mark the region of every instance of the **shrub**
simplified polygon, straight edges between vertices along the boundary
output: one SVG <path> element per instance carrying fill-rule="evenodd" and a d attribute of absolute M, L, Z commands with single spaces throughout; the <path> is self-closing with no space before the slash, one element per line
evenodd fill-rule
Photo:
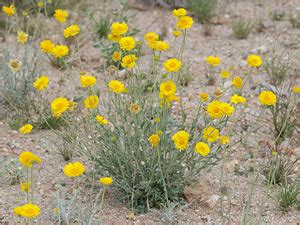
<path fill-rule="evenodd" d="M 282 211 L 287 212 L 290 207 L 295 206 L 293 205 L 299 206 L 299 199 L 300 189 L 300 185 L 296 183 L 294 184 L 288 184 L 286 183 L 282 185 L 281 186 L 280 192 L 278 197 L 280 208 L 281 206 Z"/>
<path fill-rule="evenodd" d="M 238 39 L 246 39 L 251 31 L 253 26 L 251 22 L 248 22 L 246 21 L 242 18 L 241 18 L 234 22 L 232 27 L 234 36 Z"/>
<path fill-rule="evenodd" d="M 217 0 L 188 0 L 188 8 L 192 11 L 193 11 L 198 20 L 202 23 L 206 23 L 210 21 L 210 19 L 214 16 L 214 12 L 217 4 Z"/>

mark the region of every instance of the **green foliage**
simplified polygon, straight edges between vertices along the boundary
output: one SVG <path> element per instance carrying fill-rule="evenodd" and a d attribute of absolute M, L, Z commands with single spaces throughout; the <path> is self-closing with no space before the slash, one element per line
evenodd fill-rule
<path fill-rule="evenodd" d="M 104 38 L 108 36 L 106 35 L 108 35 L 111 23 L 110 17 L 107 15 L 105 16 L 101 16 L 99 20 L 100 21 L 95 21 L 95 31 L 97 35 L 100 38 Z"/>
<path fill-rule="evenodd" d="M 253 26 L 251 22 L 248 22 L 246 21 L 242 18 L 240 18 L 233 23 L 232 27 L 234 36 L 238 39 L 246 39 L 251 31 Z"/>
<path fill-rule="evenodd" d="M 10 185 L 16 185 L 20 183 L 20 179 L 24 174 L 24 172 L 20 166 L 19 162 L 15 159 L 10 156 L 3 156 L 0 160 L 0 176 L 1 178 L 5 178 Z"/>
<path fill-rule="evenodd" d="M 188 0 L 188 8 L 194 12 L 198 20 L 202 23 L 206 23 L 210 21 L 210 19 L 214 16 L 214 12 L 217 4 L 217 0 Z"/>
<path fill-rule="evenodd" d="M 300 190 L 300 185 L 296 183 L 292 184 L 288 184 L 286 183 L 282 185 L 281 184 L 281 188 L 278 199 L 279 200 L 279 204 L 282 210 L 282 211 L 286 212 L 293 206 L 297 206 L 299 207 L 300 202 L 299 198 Z"/>

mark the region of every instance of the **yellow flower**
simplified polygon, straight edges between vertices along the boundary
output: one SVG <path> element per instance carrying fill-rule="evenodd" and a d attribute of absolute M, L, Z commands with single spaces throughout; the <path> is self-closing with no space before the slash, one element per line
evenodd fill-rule
<path fill-rule="evenodd" d="M 157 33 L 153 32 L 149 32 L 144 35 L 144 39 L 148 42 L 152 42 L 160 40 L 159 39 L 159 35 Z"/>
<path fill-rule="evenodd" d="M 28 12 L 24 10 L 22 13 L 23 16 L 26 17 L 28 16 Z"/>
<path fill-rule="evenodd" d="M 127 50 L 128 51 L 132 50 L 135 46 L 135 39 L 133 37 L 127 36 L 126 37 L 122 37 L 119 41 L 120 48 L 123 50 Z"/>
<path fill-rule="evenodd" d="M 157 130 L 156 134 L 160 136 L 164 133 L 163 132 L 162 130 Z"/>
<path fill-rule="evenodd" d="M 242 88 L 243 84 L 243 80 L 238 76 L 237 76 L 235 77 L 234 77 L 232 81 L 232 85 L 236 88 Z"/>
<path fill-rule="evenodd" d="M 153 146 L 151 147 L 155 147 L 159 144 L 160 140 L 160 136 L 157 134 L 152 134 L 148 139 L 149 143 Z"/>
<path fill-rule="evenodd" d="M 262 91 L 258 97 L 259 102 L 263 105 L 272 106 L 270 105 L 275 105 L 277 100 L 276 95 L 271 91 Z"/>
<path fill-rule="evenodd" d="M 209 96 L 209 94 L 205 92 L 199 94 L 199 99 L 204 102 L 208 100 Z"/>
<path fill-rule="evenodd" d="M 8 65 L 12 72 L 16 73 L 20 71 L 22 67 L 23 64 L 17 59 L 11 59 L 9 63 L 8 64 Z"/>
<path fill-rule="evenodd" d="M 45 40 L 41 42 L 40 45 L 41 50 L 46 53 L 51 53 L 52 49 L 56 46 L 49 40 Z"/>
<path fill-rule="evenodd" d="M 67 38 L 78 35 L 80 31 L 80 27 L 77 25 L 72 25 L 64 29 L 64 37 Z"/>
<path fill-rule="evenodd" d="M 221 144 L 225 145 L 228 145 L 230 140 L 229 141 L 229 137 L 227 136 L 220 136 L 220 139 L 219 137 Z"/>
<path fill-rule="evenodd" d="M 53 213 L 58 214 L 59 212 L 59 208 L 55 207 L 54 209 L 53 207 Z"/>
<path fill-rule="evenodd" d="M 111 26 L 111 33 L 115 36 L 120 36 L 126 33 L 127 33 L 128 29 L 128 25 L 126 23 L 122 23 L 114 22 Z"/>
<path fill-rule="evenodd" d="M 45 5 L 44 4 L 42 1 L 38 1 L 40 2 L 37 2 L 37 6 L 40 8 L 41 8 Z"/>
<path fill-rule="evenodd" d="M 73 163 L 69 163 L 65 166 L 63 170 L 65 175 L 69 177 L 75 177 L 79 176 L 83 174 L 85 170 L 85 166 L 81 163 L 79 162 L 75 162 Z"/>
<path fill-rule="evenodd" d="M 181 36 L 182 34 L 183 33 L 179 30 L 175 29 L 176 30 L 172 30 L 174 31 L 172 32 L 174 37 L 176 38 Z"/>
<path fill-rule="evenodd" d="M 235 108 L 230 105 L 231 104 L 226 103 L 222 103 L 221 106 L 222 111 L 224 115 L 229 116 L 235 111 Z"/>
<path fill-rule="evenodd" d="M 203 132 L 203 139 L 210 143 L 212 142 L 216 142 L 218 140 L 219 136 L 219 130 L 211 126 L 208 126 L 210 127 L 205 128 Z"/>
<path fill-rule="evenodd" d="M 37 156 L 31 152 L 25 151 L 26 152 L 22 152 L 19 156 L 19 161 L 23 166 L 31 168 L 33 164 L 34 163 L 38 163 L 38 164 L 42 163 L 42 160 Z"/>
<path fill-rule="evenodd" d="M 54 18 L 58 21 L 62 23 L 64 23 L 68 17 L 69 16 L 69 12 L 67 10 L 57 9 L 56 9 L 54 14 Z"/>
<path fill-rule="evenodd" d="M 186 29 L 192 28 L 191 27 L 193 24 L 193 19 L 191 17 L 187 16 L 183 16 L 179 18 L 177 24 L 176 22 L 176 27 L 181 30 Z"/>
<path fill-rule="evenodd" d="M 111 80 L 108 85 L 108 86 L 110 90 L 111 91 L 117 93 L 115 94 L 119 94 L 127 91 L 126 90 L 126 89 L 123 83 L 117 80 Z"/>
<path fill-rule="evenodd" d="M 43 89 L 48 87 L 49 82 L 49 78 L 46 76 L 39 76 L 41 77 L 37 78 L 33 85 L 38 91 L 44 90 Z"/>
<path fill-rule="evenodd" d="M 111 185 L 113 183 L 113 179 L 110 177 L 101 177 L 99 180 L 99 181 L 102 185 L 107 186 Z"/>
<path fill-rule="evenodd" d="M 158 124 L 159 122 L 160 124 L 161 120 L 158 116 L 157 118 L 154 118 L 154 122 Z"/>
<path fill-rule="evenodd" d="M 246 98 L 243 97 L 236 94 L 235 94 L 230 98 L 230 102 L 234 104 L 237 104 L 242 103 L 242 104 L 246 102 Z"/>
<path fill-rule="evenodd" d="M 230 76 L 230 72 L 226 70 L 223 70 L 221 73 L 221 77 L 224 78 L 228 78 Z"/>
<path fill-rule="evenodd" d="M 97 107 L 99 102 L 99 97 L 96 95 L 93 95 L 86 97 L 84 101 L 84 105 L 86 109 L 93 109 Z"/>
<path fill-rule="evenodd" d="M 216 119 L 220 118 L 225 115 L 224 114 L 222 106 L 222 102 L 218 101 L 219 100 L 215 100 L 211 102 L 210 102 L 207 107 L 206 111 L 209 116 Z"/>
<path fill-rule="evenodd" d="M 30 183 L 26 182 L 22 182 L 21 184 L 20 182 L 20 187 L 21 191 L 25 192 L 29 192 L 31 184 L 30 186 Z"/>
<path fill-rule="evenodd" d="M 54 99 L 51 104 L 51 108 L 53 116 L 57 118 L 61 117 L 62 114 L 69 109 L 70 105 L 69 101 L 65 98 L 60 97 L 55 99 Z"/>
<path fill-rule="evenodd" d="M 164 51 L 168 49 L 169 49 L 169 44 L 167 42 L 163 41 L 156 41 L 151 44 L 151 48 L 157 51 Z"/>
<path fill-rule="evenodd" d="M 294 86 L 292 89 L 293 92 L 297 94 L 300 94 L 300 86 Z"/>
<path fill-rule="evenodd" d="M 175 83 L 170 80 L 167 81 L 160 84 L 160 97 L 161 99 L 165 99 L 171 96 L 174 96 L 176 92 L 176 90 L 177 88 Z"/>
<path fill-rule="evenodd" d="M 108 40 L 115 42 L 119 42 L 119 40 L 120 40 L 122 36 L 121 35 L 109 34 L 108 33 L 108 38 L 107 36 Z"/>
<path fill-rule="evenodd" d="M 28 34 L 24 33 L 26 32 L 21 31 L 19 33 L 18 31 L 17 41 L 21 44 L 25 44 L 28 40 Z"/>
<path fill-rule="evenodd" d="M 33 126 L 30 124 L 25 124 L 25 125 L 21 127 L 19 131 L 20 131 L 21 134 L 26 134 L 31 133 Z"/>
<path fill-rule="evenodd" d="M 13 4 L 11 5 L 8 7 L 9 6 L 4 6 L 3 5 L 2 10 L 6 15 L 10 16 L 13 16 L 15 13 L 15 8 Z"/>
<path fill-rule="evenodd" d="M 115 51 L 112 56 L 112 60 L 115 62 L 117 62 L 121 60 L 121 52 L 117 51 Z"/>
<path fill-rule="evenodd" d="M 219 57 L 211 56 L 209 56 L 205 58 L 205 61 L 210 65 L 214 67 L 218 66 L 219 65 L 221 61 Z"/>
<path fill-rule="evenodd" d="M 51 51 L 51 52 L 56 58 L 60 58 L 65 56 L 68 55 L 69 51 L 69 48 L 67 46 L 63 45 L 56 45 Z"/>
<path fill-rule="evenodd" d="M 183 131 L 179 131 L 172 136 L 172 139 L 174 143 L 176 148 L 181 151 L 181 150 L 185 150 L 188 147 L 190 135 L 185 131 L 181 130 Z"/>
<path fill-rule="evenodd" d="M 40 207 L 37 205 L 29 203 L 15 208 L 14 211 L 16 215 L 31 219 L 32 219 L 40 215 Z"/>
<path fill-rule="evenodd" d="M 262 60 L 260 56 L 258 55 L 250 55 L 247 57 L 247 61 L 249 65 L 249 66 L 254 67 L 260 67 L 262 64 Z"/>
<path fill-rule="evenodd" d="M 166 60 L 164 63 L 164 67 L 167 72 L 176 72 L 180 70 L 182 66 L 182 65 L 181 61 L 175 58 L 173 58 Z"/>
<path fill-rule="evenodd" d="M 121 64 L 123 68 L 126 68 L 131 69 L 136 65 L 136 61 L 138 60 L 137 56 L 133 55 L 135 54 L 129 54 L 131 55 L 127 55 L 122 58 L 122 62 Z"/>
<path fill-rule="evenodd" d="M 80 77 L 80 82 L 82 87 L 85 88 L 91 87 L 95 85 L 97 80 L 96 79 L 94 76 L 87 75 L 83 75 L 81 76 Z"/>
<path fill-rule="evenodd" d="M 202 142 L 198 142 L 195 146 L 195 152 L 199 154 L 204 157 L 208 155 L 210 152 L 210 148 L 206 143 Z"/>
<path fill-rule="evenodd" d="M 178 9 L 174 9 L 173 11 L 173 15 L 176 17 L 181 17 L 186 16 L 187 12 L 184 8 L 180 8 Z"/>
<path fill-rule="evenodd" d="M 96 116 L 96 120 L 99 124 L 103 125 L 107 125 L 108 124 L 108 120 L 104 117 L 100 115 L 98 115 Z"/>
<path fill-rule="evenodd" d="M 140 106 L 138 105 L 140 104 L 132 103 L 130 106 L 130 110 L 131 112 L 136 114 L 140 112 L 141 110 Z"/>

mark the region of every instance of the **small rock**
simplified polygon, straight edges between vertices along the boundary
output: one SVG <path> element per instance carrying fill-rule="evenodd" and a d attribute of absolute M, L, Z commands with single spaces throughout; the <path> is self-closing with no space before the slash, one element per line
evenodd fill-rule
<path fill-rule="evenodd" d="M 220 196 L 218 195 L 211 195 L 205 202 L 209 207 L 209 208 L 213 209 L 216 205 L 217 204 L 219 199 L 220 199 Z"/>
<path fill-rule="evenodd" d="M 238 160 L 235 159 L 225 164 L 225 168 L 227 172 L 231 172 L 230 173 L 235 171 L 236 166 L 239 164 Z"/>
<path fill-rule="evenodd" d="M 119 71 L 118 75 L 120 79 L 124 80 L 128 77 L 127 76 L 126 70 L 123 70 Z"/>
<path fill-rule="evenodd" d="M 152 8 L 155 4 L 156 3 L 151 0 L 129 0 L 128 2 L 128 6 L 142 11 L 146 11 Z"/>
<path fill-rule="evenodd" d="M 189 203 L 194 202 L 200 199 L 200 200 L 207 197 L 205 196 L 209 196 L 213 194 L 212 191 L 212 187 L 210 184 L 208 179 L 203 177 L 198 181 L 197 181 L 189 186 L 185 187 L 183 193 L 185 197 Z"/>

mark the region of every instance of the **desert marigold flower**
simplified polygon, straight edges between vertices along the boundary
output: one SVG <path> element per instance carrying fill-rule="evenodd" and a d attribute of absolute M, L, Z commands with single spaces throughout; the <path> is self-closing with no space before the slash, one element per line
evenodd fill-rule
<path fill-rule="evenodd" d="M 176 38 L 181 36 L 182 34 L 183 33 L 179 30 L 175 29 L 176 30 L 172 30 L 174 31 L 172 32 L 174 37 Z"/>
<path fill-rule="evenodd" d="M 39 91 L 40 91 L 48 87 L 49 82 L 49 78 L 46 76 L 40 76 L 40 77 L 36 79 L 36 80 L 33 84 L 34 87 Z"/>
<path fill-rule="evenodd" d="M 158 124 L 159 122 L 160 124 L 161 120 L 158 116 L 157 118 L 154 118 L 154 122 Z"/>
<path fill-rule="evenodd" d="M 236 88 L 242 88 L 243 84 L 243 80 L 238 76 L 237 76 L 235 77 L 234 77 L 232 81 L 232 85 Z"/>
<path fill-rule="evenodd" d="M 205 92 L 199 94 L 199 99 L 204 102 L 208 100 L 209 96 L 209 94 Z"/>
<path fill-rule="evenodd" d="M 20 206 L 14 208 L 14 213 L 18 216 L 24 217 L 27 218 L 32 219 L 40 215 L 40 207 L 37 205 L 29 203 L 30 204 L 27 204 Z"/>
<path fill-rule="evenodd" d="M 23 63 L 22 65 L 22 62 L 17 59 L 11 59 L 9 63 L 8 64 L 8 65 L 12 72 L 16 73 L 20 71 L 22 67 Z"/>
<path fill-rule="evenodd" d="M 15 8 L 13 4 L 9 6 L 4 6 L 3 5 L 2 10 L 6 15 L 10 16 L 13 16 L 15 13 Z"/>
<path fill-rule="evenodd" d="M 262 60 L 260 56 L 258 55 L 249 55 L 247 58 L 248 65 L 252 67 L 260 67 L 262 64 Z"/>
<path fill-rule="evenodd" d="M 182 17 L 187 15 L 187 10 L 183 8 L 178 8 L 180 9 L 174 9 L 173 11 L 173 15 L 176 17 Z"/>
<path fill-rule="evenodd" d="M 192 17 L 187 16 L 183 16 L 179 18 L 176 24 L 176 27 L 181 30 L 187 29 L 191 28 L 193 24 L 193 20 Z"/>
<path fill-rule="evenodd" d="M 220 64 L 221 60 L 219 57 L 213 56 L 209 56 L 205 58 L 205 61 L 210 65 L 214 67 L 218 66 Z"/>
<path fill-rule="evenodd" d="M 230 102 L 234 104 L 238 104 L 241 103 L 242 104 L 246 102 L 246 98 L 243 97 L 236 94 L 235 94 L 230 98 Z"/>
<path fill-rule="evenodd" d="M 136 55 L 132 54 L 128 55 L 127 55 L 122 58 L 122 62 L 121 64 L 123 68 L 125 68 L 132 69 L 136 64 L 136 60 L 137 62 L 138 58 Z"/>
<path fill-rule="evenodd" d="M 97 80 L 94 76 L 88 75 L 84 75 L 80 76 L 80 83 L 83 88 L 86 88 L 94 86 L 96 84 Z"/>
<path fill-rule="evenodd" d="M 51 53 L 52 50 L 55 46 L 51 41 L 47 39 L 48 40 L 45 40 L 40 43 L 40 47 L 43 52 L 47 53 Z"/>
<path fill-rule="evenodd" d="M 135 39 L 133 37 L 127 36 L 126 37 L 122 37 L 119 41 L 120 48 L 123 50 L 127 50 L 128 51 L 132 50 L 135 46 Z"/>
<path fill-rule="evenodd" d="M 219 100 L 215 100 L 211 102 L 210 102 L 207 107 L 206 110 L 207 114 L 211 117 L 216 119 L 220 118 L 225 115 L 224 114 L 222 106 L 222 102 L 218 101 Z"/>
<path fill-rule="evenodd" d="M 61 23 L 64 23 L 68 17 L 69 16 L 69 12 L 67 10 L 57 9 L 56 9 L 54 14 L 54 18 Z"/>
<path fill-rule="evenodd" d="M 182 62 L 179 60 L 175 58 L 173 58 L 166 60 L 164 63 L 164 67 L 167 72 L 176 72 L 180 70 L 182 66 Z"/>
<path fill-rule="evenodd" d="M 64 29 L 64 37 L 66 38 L 73 37 L 79 34 L 80 30 L 80 27 L 77 25 L 72 25 Z"/>
<path fill-rule="evenodd" d="M 60 58 L 65 56 L 68 55 L 69 51 L 69 48 L 67 46 L 63 45 L 56 45 L 51 51 L 51 52 L 56 58 Z"/>
<path fill-rule="evenodd" d="M 54 99 L 51 104 L 51 108 L 53 116 L 57 118 L 61 117 L 62 114 L 69 109 L 70 104 L 68 100 L 65 98 L 60 97 L 55 99 Z"/>
<path fill-rule="evenodd" d="M 202 142 L 198 142 L 195 146 L 195 150 L 194 151 L 204 157 L 208 155 L 210 152 L 210 148 L 206 143 Z"/>
<path fill-rule="evenodd" d="M 222 111 L 224 115 L 228 116 L 232 115 L 235 110 L 235 109 L 234 107 L 227 103 L 222 103 L 221 105 Z"/>
<path fill-rule="evenodd" d="M 208 126 L 210 127 L 205 128 L 203 132 L 203 139 L 210 143 L 212 142 L 216 142 L 218 140 L 219 136 L 219 130 L 211 126 Z"/>
<path fill-rule="evenodd" d="M 27 134 L 31 133 L 33 126 L 30 124 L 26 124 L 19 129 L 19 130 L 21 134 Z"/>
<path fill-rule="evenodd" d="M 23 16 L 26 17 L 29 15 L 27 11 L 25 9 L 22 13 Z"/>
<path fill-rule="evenodd" d="M 135 113 L 133 114 L 138 114 L 141 110 L 141 108 L 139 104 L 133 103 L 130 105 L 130 112 Z"/>
<path fill-rule="evenodd" d="M 123 37 L 120 35 L 112 34 L 108 34 L 107 39 L 108 37 L 108 40 L 115 42 L 119 42 L 119 40 Z"/>
<path fill-rule="evenodd" d="M 108 120 L 104 117 L 100 115 L 98 115 L 96 116 L 96 120 L 99 124 L 103 125 L 107 125 L 108 124 Z"/>
<path fill-rule="evenodd" d="M 102 185 L 107 186 L 111 185 L 113 183 L 113 179 L 110 177 L 101 177 L 99 180 L 99 181 Z"/>
<path fill-rule="evenodd" d="M 159 144 L 160 140 L 160 136 L 157 134 L 152 134 L 148 139 L 148 140 L 152 147 L 155 147 Z"/>
<path fill-rule="evenodd" d="M 44 2 L 40 1 L 38 3 L 37 1 L 37 5 L 40 9 L 41 8 L 44 6 Z"/>
<path fill-rule="evenodd" d="M 263 105 L 272 106 L 270 105 L 275 105 L 277 101 L 276 95 L 271 91 L 262 91 L 258 97 L 259 102 Z"/>
<path fill-rule="evenodd" d="M 128 29 L 128 25 L 125 23 L 114 22 L 111 26 L 111 33 L 116 36 L 120 36 L 126 33 L 127 33 Z"/>
<path fill-rule="evenodd" d="M 230 72 L 226 70 L 223 70 L 221 73 L 221 77 L 224 78 L 228 78 L 230 76 Z"/>
<path fill-rule="evenodd" d="M 228 136 L 220 136 L 219 139 L 221 143 L 221 144 L 226 145 L 228 145 L 230 140 Z"/>
<path fill-rule="evenodd" d="M 18 31 L 17 39 L 18 43 L 23 44 L 27 43 L 28 39 L 28 34 L 24 33 L 26 32 L 21 31 L 19 33 Z"/>
<path fill-rule="evenodd" d="M 168 98 L 166 97 L 174 96 L 176 92 L 177 86 L 176 88 L 176 84 L 173 81 L 169 80 L 168 81 L 162 82 L 160 85 L 160 98 L 163 99 Z"/>
<path fill-rule="evenodd" d="M 167 42 L 163 41 L 156 41 L 152 43 L 152 47 L 151 48 L 157 51 L 164 51 L 168 49 L 169 49 L 169 44 Z"/>
<path fill-rule="evenodd" d="M 117 62 L 121 60 L 121 52 L 117 51 L 115 51 L 112 56 L 112 60 L 115 62 Z"/>
<path fill-rule="evenodd" d="M 99 97 L 96 95 L 93 95 L 86 97 L 84 101 L 84 105 L 86 109 L 93 109 L 97 107 L 99 102 Z"/>
<path fill-rule="evenodd" d="M 123 83 L 117 80 L 111 80 L 108 85 L 108 86 L 110 90 L 111 91 L 117 94 L 123 93 L 126 92 L 126 89 Z"/>
<path fill-rule="evenodd" d="M 172 139 L 174 143 L 176 148 L 181 151 L 181 150 L 185 150 L 188 147 L 190 135 L 186 131 L 182 130 L 183 131 L 179 131 L 172 136 Z"/>
<path fill-rule="evenodd" d="M 80 176 L 84 173 L 85 169 L 85 167 L 82 163 L 78 162 L 73 162 L 75 163 L 69 163 L 65 166 L 63 170 L 65 175 L 69 177 L 76 177 Z"/>
<path fill-rule="evenodd" d="M 295 86 L 292 88 L 292 92 L 297 93 L 295 94 L 300 94 L 300 86 Z"/>
<path fill-rule="evenodd" d="M 38 163 L 38 164 L 42 163 L 42 162 L 41 158 L 40 158 L 31 152 L 25 151 L 26 152 L 22 152 L 19 156 L 19 162 L 24 166 L 30 168 L 32 167 L 33 163 Z"/>
<path fill-rule="evenodd" d="M 29 192 L 30 188 L 30 186 L 31 186 L 29 182 L 23 182 L 21 183 L 20 184 L 20 188 L 22 192 Z"/>
<path fill-rule="evenodd" d="M 159 39 L 159 35 L 157 33 L 153 32 L 149 32 L 144 35 L 144 39 L 148 42 L 152 42 L 160 40 Z"/>

